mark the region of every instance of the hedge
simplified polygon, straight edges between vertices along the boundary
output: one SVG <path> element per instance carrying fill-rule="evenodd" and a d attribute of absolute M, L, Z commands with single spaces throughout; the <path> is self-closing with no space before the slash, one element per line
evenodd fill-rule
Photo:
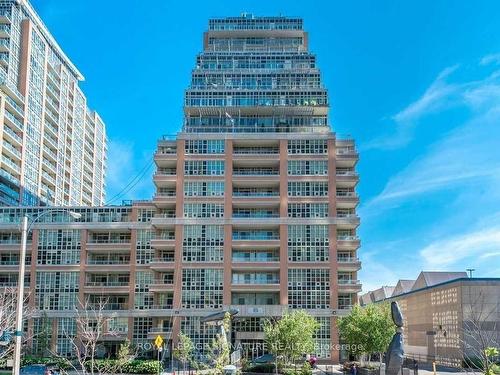
<path fill-rule="evenodd" d="M 121 367 L 121 372 L 131 374 L 157 374 L 161 368 L 159 362 L 154 360 L 133 360 L 123 364 Z M 95 359 L 94 362 L 94 371 L 96 370 L 100 372 L 103 371 L 109 371 L 110 368 L 116 367 L 117 360 L 113 359 Z M 85 366 L 89 371 L 91 365 L 90 361 L 85 362 Z"/>

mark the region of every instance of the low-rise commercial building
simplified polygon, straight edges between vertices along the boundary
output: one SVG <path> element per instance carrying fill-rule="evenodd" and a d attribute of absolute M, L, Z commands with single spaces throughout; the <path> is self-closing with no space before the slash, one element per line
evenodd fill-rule
<path fill-rule="evenodd" d="M 466 272 L 422 272 L 416 280 L 399 280 L 395 287 L 386 287 L 360 296 L 361 305 L 384 302 L 397 301 L 402 311 L 404 319 L 405 356 L 421 361 L 430 362 L 458 367 L 462 365 L 464 360 L 471 359 L 479 356 L 481 349 L 479 342 L 484 341 L 484 346 L 497 346 L 500 341 L 500 278 L 468 278 Z M 383 291 L 389 291 L 394 288 L 393 292 L 384 294 Z"/>

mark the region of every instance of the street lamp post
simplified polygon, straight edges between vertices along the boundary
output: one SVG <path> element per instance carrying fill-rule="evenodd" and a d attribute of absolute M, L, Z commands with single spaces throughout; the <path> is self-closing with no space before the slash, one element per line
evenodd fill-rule
<path fill-rule="evenodd" d="M 58 212 L 67 212 L 72 217 L 76 219 L 80 218 L 81 214 L 65 209 L 48 209 L 40 214 L 31 218 L 31 221 L 26 213 L 21 220 L 21 245 L 19 261 L 18 291 L 16 311 L 16 329 L 14 333 L 15 339 L 14 364 L 13 373 L 15 375 L 20 375 L 21 346 L 22 342 L 23 306 L 24 302 L 24 277 L 26 265 L 26 251 L 28 234 L 33 224 L 41 218 L 49 213 Z"/>

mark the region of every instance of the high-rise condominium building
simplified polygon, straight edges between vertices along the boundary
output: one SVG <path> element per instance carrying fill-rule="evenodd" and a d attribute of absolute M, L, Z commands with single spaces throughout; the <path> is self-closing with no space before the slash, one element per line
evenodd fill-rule
<path fill-rule="evenodd" d="M 88 109 L 85 97 L 78 85 L 83 76 L 64 53 L 27 0 L 0 0 L 0 205 L 36 205 L 40 204 L 71 205 L 101 205 L 104 201 L 104 181 L 106 158 L 106 143 L 105 126 L 98 114 Z"/>
<path fill-rule="evenodd" d="M 321 82 L 315 56 L 308 51 L 308 39 L 300 18 L 243 16 L 211 20 L 204 38 L 204 51 L 198 55 L 184 103 L 185 125 L 175 139 L 160 139 L 155 157 L 157 168 L 154 178 L 156 193 L 151 201 L 137 201 L 131 207 L 71 208 L 83 215 L 76 223 L 66 214 L 60 212 L 45 216 L 45 222 L 36 225 L 29 245 L 31 265 L 25 277 L 31 287 L 30 303 L 36 310 L 45 312 L 53 327 L 51 345 L 62 354 L 70 355 L 71 349 L 63 332 L 77 332 L 69 311 L 79 299 L 94 304 L 105 299 L 113 316 L 113 327 L 119 327 L 124 335 L 107 339 L 106 345 L 111 352 L 126 337 L 145 348 L 158 333 L 169 343 L 181 331 L 189 335 L 199 348 L 214 337 L 214 327 L 202 324 L 199 319 L 213 312 L 236 308 L 240 311 L 233 323 L 232 340 L 245 356 L 258 356 L 263 350 L 262 319 L 281 316 L 288 309 L 305 309 L 318 319 L 321 327 L 316 336 L 316 353 L 322 360 L 338 362 L 340 355 L 335 320 L 355 303 L 361 286 L 357 278 L 359 268 L 356 206 L 359 201 L 354 189 L 359 179 L 354 169 L 358 158 L 352 139 L 338 139 L 329 126 L 327 93 Z M 23 212 L 36 213 L 38 208 L 0 209 L 0 272 L 1 282 L 16 285 L 19 239 L 16 224 Z M 43 318 L 39 312 L 28 327 L 39 333 Z"/>

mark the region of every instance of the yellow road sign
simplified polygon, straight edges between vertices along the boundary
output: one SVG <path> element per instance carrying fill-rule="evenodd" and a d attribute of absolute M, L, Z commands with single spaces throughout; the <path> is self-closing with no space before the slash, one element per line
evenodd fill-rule
<path fill-rule="evenodd" d="M 157 348 L 163 347 L 162 346 L 163 342 L 165 341 L 163 339 L 159 334 L 155 339 L 154 343 Z"/>

